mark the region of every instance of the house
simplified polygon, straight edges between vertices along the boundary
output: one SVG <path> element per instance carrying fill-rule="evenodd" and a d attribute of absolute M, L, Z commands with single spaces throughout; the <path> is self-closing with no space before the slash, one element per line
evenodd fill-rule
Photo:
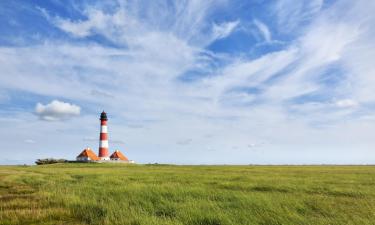
<path fill-rule="evenodd" d="M 121 161 L 129 161 L 129 159 L 125 156 L 118 150 L 115 150 L 113 154 L 110 156 L 110 160 Z"/>
<path fill-rule="evenodd" d="M 87 148 L 83 150 L 76 158 L 77 161 L 85 161 L 83 162 L 92 161 L 97 161 L 101 159 L 91 150 L 93 149 Z"/>
<path fill-rule="evenodd" d="M 85 148 L 76 158 L 76 160 L 80 162 L 104 162 L 104 160 L 102 160 L 89 148 Z M 106 162 L 113 162 L 132 163 L 136 163 L 132 160 L 130 160 L 118 150 L 116 150 L 109 158 L 111 159 Z"/>

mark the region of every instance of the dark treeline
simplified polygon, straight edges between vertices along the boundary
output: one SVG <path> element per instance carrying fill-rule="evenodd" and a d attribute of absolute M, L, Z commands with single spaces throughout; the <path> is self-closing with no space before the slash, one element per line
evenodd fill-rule
<path fill-rule="evenodd" d="M 47 158 L 45 159 L 38 159 L 34 162 L 38 165 L 52 164 L 59 163 L 64 163 L 69 161 L 65 159 L 57 159 L 51 158 Z"/>

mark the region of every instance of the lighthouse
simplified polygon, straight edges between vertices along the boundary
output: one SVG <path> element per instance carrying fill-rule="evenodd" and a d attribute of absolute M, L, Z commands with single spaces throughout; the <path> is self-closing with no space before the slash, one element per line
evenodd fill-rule
<path fill-rule="evenodd" d="M 100 128 L 100 132 L 99 151 L 99 156 L 100 160 L 110 160 L 109 156 L 108 143 L 108 137 L 107 120 L 108 120 L 107 117 L 106 113 L 103 111 L 101 114 L 100 118 L 101 124 Z"/>
<path fill-rule="evenodd" d="M 108 121 L 107 114 L 103 111 L 100 116 L 100 133 L 99 148 L 99 152 L 98 156 L 88 147 L 81 152 L 76 158 L 77 163 L 78 162 L 96 162 L 101 163 L 106 160 L 106 163 L 135 163 L 135 161 L 133 160 L 129 160 L 126 156 L 122 154 L 120 150 L 115 150 L 115 151 L 110 157 L 109 153 L 107 121 Z"/>

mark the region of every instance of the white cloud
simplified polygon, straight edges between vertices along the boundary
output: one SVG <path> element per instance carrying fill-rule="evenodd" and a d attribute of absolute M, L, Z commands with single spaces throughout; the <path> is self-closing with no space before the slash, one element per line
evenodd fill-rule
<path fill-rule="evenodd" d="M 178 145 L 190 145 L 193 141 L 193 139 L 189 138 L 187 139 L 183 139 L 176 142 Z"/>
<path fill-rule="evenodd" d="M 268 43 L 272 41 L 272 37 L 271 33 L 269 29 L 265 24 L 258 20 L 255 20 L 253 21 L 255 25 L 258 29 L 262 35 L 266 43 L 267 41 Z"/>
<path fill-rule="evenodd" d="M 335 104 L 337 107 L 344 108 L 350 108 L 359 106 L 359 103 L 356 101 L 352 99 L 341 99 L 343 100 L 339 100 L 335 102 Z"/>
<path fill-rule="evenodd" d="M 239 24 L 241 22 L 238 20 L 235 21 L 222 23 L 223 24 L 214 24 L 213 27 L 213 40 L 221 39 L 225 38 L 231 34 Z"/>
<path fill-rule="evenodd" d="M 27 139 L 23 141 L 26 143 L 31 144 L 37 143 L 33 140 L 31 139 Z"/>
<path fill-rule="evenodd" d="M 73 22 L 65 20 L 58 19 L 57 21 L 56 19 L 56 25 L 60 27 L 60 29 L 61 29 L 77 37 L 85 37 L 90 35 L 91 34 L 92 24 L 85 22 L 84 23 L 80 22 Z"/>
<path fill-rule="evenodd" d="M 100 7 L 87 6 L 83 12 L 87 19 L 74 21 L 59 17 L 52 17 L 44 9 L 40 9 L 47 18 L 60 29 L 76 37 L 84 38 L 93 34 L 97 34 L 102 35 L 116 44 L 132 47 L 142 47 L 142 44 L 148 44 L 141 40 L 159 32 L 167 33 L 175 38 L 192 45 L 201 46 L 205 46 L 218 39 L 224 38 L 230 34 L 234 29 L 238 25 L 239 21 L 225 22 L 219 25 L 213 24 L 206 20 L 209 13 L 224 4 L 225 0 L 214 1 L 210 0 L 204 1 L 194 1 L 176 1 L 172 3 L 166 1 L 150 2 L 143 4 L 140 2 L 129 2 L 125 4 L 119 4 L 119 6 L 113 9 L 113 13 L 107 13 L 100 9 Z M 212 34 L 204 31 L 212 25 Z M 171 8 L 171 10 L 165 10 L 166 7 Z M 140 12 L 147 12 L 141 15 Z M 162 42 L 163 38 L 157 41 Z"/>
<path fill-rule="evenodd" d="M 353 10 L 345 11 L 346 16 L 344 20 L 342 15 L 343 11 L 341 3 L 337 3 L 331 7 L 322 11 L 310 25 L 304 28 L 305 33 L 298 38 L 293 44 L 297 51 L 297 59 L 290 68 L 278 82 L 270 86 L 265 94 L 270 98 L 280 100 L 286 100 L 306 94 L 323 91 L 328 92 L 324 95 L 330 94 L 326 97 L 338 98 L 343 95 L 352 95 L 353 86 L 356 82 L 346 80 L 348 76 L 346 62 L 350 64 L 357 61 L 345 52 L 357 45 L 356 42 L 364 33 L 360 33 L 361 21 L 356 19 L 356 14 L 364 10 Z M 342 78 L 338 84 L 333 84 L 328 88 L 318 81 L 333 75 L 329 70 L 330 66 L 334 66 L 341 68 L 340 75 Z M 350 63 L 347 59 L 352 59 Z"/>
<path fill-rule="evenodd" d="M 204 80 L 206 87 L 202 89 L 205 93 L 209 92 L 213 94 L 215 98 L 221 98 L 228 94 L 227 98 L 233 96 L 233 93 L 227 92 L 230 89 L 246 86 L 263 88 L 262 83 L 266 81 L 276 74 L 285 69 L 297 59 L 298 55 L 298 48 L 290 48 L 285 50 L 264 55 L 251 61 L 247 60 L 239 60 L 227 66 L 221 70 L 219 76 L 217 76 Z M 243 95 L 250 98 L 252 95 Z"/>
<path fill-rule="evenodd" d="M 115 96 L 111 95 L 111 94 L 104 91 L 98 90 L 94 89 L 96 90 L 91 90 L 90 94 L 96 97 L 103 98 L 115 98 Z"/>
<path fill-rule="evenodd" d="M 278 28 L 279 32 L 284 33 L 290 33 L 294 30 L 293 34 L 301 24 L 311 21 L 314 16 L 316 16 L 321 9 L 323 5 L 323 0 L 280 0 L 276 1 L 274 10 L 275 10 L 277 16 Z"/>
<path fill-rule="evenodd" d="M 98 31 L 98 30 L 107 28 L 109 22 L 111 22 L 112 18 L 110 15 L 105 15 L 102 11 L 91 8 L 86 11 L 86 16 L 89 18 L 86 20 L 71 21 L 70 19 L 65 19 L 58 17 L 52 18 L 45 9 L 40 9 L 45 17 L 47 18 L 62 30 L 76 37 L 83 38 L 93 34 L 93 33 Z"/>
<path fill-rule="evenodd" d="M 40 119 L 48 121 L 55 121 L 60 120 L 67 119 L 71 117 L 78 116 L 80 113 L 80 107 L 76 105 L 56 100 L 53 100 L 51 103 L 44 105 L 38 102 L 35 108 L 35 112 L 39 117 Z"/>

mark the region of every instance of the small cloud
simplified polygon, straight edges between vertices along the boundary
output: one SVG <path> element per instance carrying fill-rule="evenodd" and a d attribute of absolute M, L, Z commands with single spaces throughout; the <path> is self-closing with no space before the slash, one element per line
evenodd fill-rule
<path fill-rule="evenodd" d="M 251 143 L 246 146 L 250 149 L 254 149 L 254 150 L 258 148 L 263 146 L 265 143 L 263 142 L 254 142 L 256 143 Z"/>
<path fill-rule="evenodd" d="M 110 98 L 114 98 L 114 96 L 106 92 L 98 90 L 91 90 L 90 94 L 93 96 L 98 97 Z"/>
<path fill-rule="evenodd" d="M 92 31 L 98 23 L 101 23 L 104 18 L 104 14 L 99 11 L 94 11 L 99 13 L 98 14 L 98 18 L 96 20 L 92 20 L 92 18 L 87 19 L 89 20 L 81 21 L 72 21 L 68 19 L 63 19 L 59 17 L 54 18 L 52 21 L 58 28 L 70 34 L 75 37 L 82 38 L 92 35 Z"/>
<path fill-rule="evenodd" d="M 271 33 L 269 29 L 265 24 L 260 21 L 255 19 L 253 22 L 254 22 L 254 24 L 257 28 L 263 37 L 265 41 L 266 42 L 268 43 L 272 41 L 272 38 Z"/>
<path fill-rule="evenodd" d="M 238 25 L 239 24 L 239 20 L 237 20 L 235 21 L 222 23 L 220 24 L 214 24 L 213 27 L 213 38 L 214 40 L 221 39 L 225 38 L 231 34 Z"/>
<path fill-rule="evenodd" d="M 192 143 L 193 139 L 189 138 L 190 139 L 181 140 L 176 143 L 179 145 L 188 145 Z"/>
<path fill-rule="evenodd" d="M 105 26 L 108 21 L 107 17 L 102 11 L 98 10 L 90 10 L 86 12 L 87 20 L 77 20 L 75 21 L 70 19 L 66 19 L 56 16 L 57 17 L 52 16 L 46 9 L 40 7 L 36 7 L 41 13 L 49 22 L 57 27 L 61 30 L 75 37 L 80 38 L 84 38 L 90 36 L 96 28 Z"/>
<path fill-rule="evenodd" d="M 28 139 L 24 140 L 24 142 L 30 144 L 34 144 L 35 142 L 35 141 L 31 139 Z"/>
<path fill-rule="evenodd" d="M 67 119 L 73 116 L 77 116 L 80 115 L 80 107 L 76 105 L 69 103 L 64 102 L 57 100 L 53 100 L 51 103 L 44 105 L 41 103 L 37 103 L 35 110 L 36 115 L 38 115 L 41 120 L 50 121 L 57 121 Z"/>
<path fill-rule="evenodd" d="M 84 136 L 83 141 L 91 142 L 100 140 L 99 139 L 99 137 L 96 138 L 92 137 L 85 137 Z"/>
<path fill-rule="evenodd" d="M 250 148 L 253 148 L 257 146 L 255 143 L 250 143 L 252 144 L 248 144 L 249 149 Z"/>
<path fill-rule="evenodd" d="M 263 142 L 256 142 L 254 143 L 250 143 L 246 145 L 237 146 L 239 145 L 232 146 L 232 149 L 235 150 L 243 150 L 250 149 L 255 151 L 256 150 L 264 144 Z"/>
<path fill-rule="evenodd" d="M 359 103 L 356 101 L 352 99 L 341 99 L 343 100 L 339 100 L 335 102 L 335 104 L 337 107 L 344 108 L 353 108 L 359 106 Z"/>
<path fill-rule="evenodd" d="M 111 143 L 118 144 L 125 144 L 125 142 L 121 140 L 117 140 L 115 139 L 113 140 L 109 139 L 110 144 Z"/>

